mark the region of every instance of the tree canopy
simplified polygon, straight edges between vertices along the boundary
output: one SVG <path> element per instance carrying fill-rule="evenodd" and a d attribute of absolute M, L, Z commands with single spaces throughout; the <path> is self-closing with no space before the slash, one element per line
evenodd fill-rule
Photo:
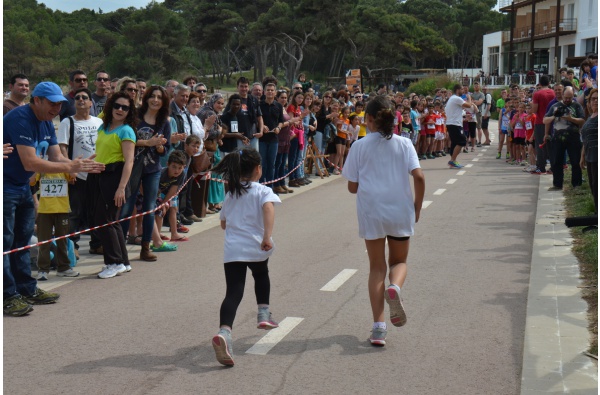
<path fill-rule="evenodd" d="M 404 70 L 414 68 L 465 68 L 480 65 L 483 34 L 503 29 L 507 17 L 493 10 L 495 0 L 305 0 L 255 0 L 251 2 L 239 0 L 168 0 L 163 3 L 151 2 L 144 8 L 124 8 L 111 12 L 83 9 L 69 13 L 52 10 L 34 0 L 4 0 L 4 78 L 19 72 L 27 74 L 33 80 L 50 79 L 59 82 L 66 82 L 68 71 L 79 68 L 91 73 L 102 69 L 114 76 L 127 75 L 161 81 L 171 77 L 180 78 L 188 74 L 201 75 L 214 74 L 223 83 L 228 82 L 234 70 L 253 67 L 255 80 L 263 79 L 268 67 L 290 84 L 301 70 L 321 77 L 343 75 L 348 68 L 361 68 L 367 77 L 377 70 Z"/>

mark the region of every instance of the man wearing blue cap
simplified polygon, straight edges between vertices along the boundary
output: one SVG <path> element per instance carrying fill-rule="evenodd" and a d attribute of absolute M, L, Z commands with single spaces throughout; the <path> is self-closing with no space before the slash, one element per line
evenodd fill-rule
<path fill-rule="evenodd" d="M 37 85 L 31 95 L 30 103 L 10 111 L 4 118 L 4 144 L 8 144 L 16 149 L 7 155 L 3 170 L 4 206 L 3 211 L 4 215 L 3 250 L 7 251 L 28 245 L 34 230 L 34 205 L 29 184 L 30 177 L 35 173 L 70 173 L 85 172 L 98 173 L 104 169 L 104 165 L 94 161 L 95 155 L 87 159 L 79 159 L 69 160 L 63 156 L 57 143 L 56 135 L 52 119 L 58 115 L 61 109 L 61 104 L 66 100 L 57 84 L 50 82 L 42 82 Z M 4 298 L 4 314 L 15 316 L 25 315 L 33 310 L 32 304 L 45 304 L 54 303 L 59 298 L 59 294 L 43 291 L 37 287 L 37 280 L 31 276 L 30 252 L 28 249 L 3 256 Z M 44 160 L 37 155 L 41 149 L 49 160 Z"/>

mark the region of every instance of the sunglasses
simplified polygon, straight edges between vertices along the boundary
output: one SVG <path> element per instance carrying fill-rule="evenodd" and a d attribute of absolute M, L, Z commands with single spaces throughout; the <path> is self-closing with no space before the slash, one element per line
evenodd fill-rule
<path fill-rule="evenodd" d="M 204 90 L 200 89 L 195 91 L 198 93 L 206 93 L 207 91 L 208 90 Z"/>
<path fill-rule="evenodd" d="M 125 89 L 129 92 L 133 92 L 137 93 L 138 91 L 138 89 L 134 88 L 127 88 Z"/>
<path fill-rule="evenodd" d="M 99 77 L 96 80 L 96 81 L 101 82 L 105 82 L 109 81 L 109 78 L 105 78 Z"/>
<path fill-rule="evenodd" d="M 302 90 L 302 87 L 295 87 L 292 89 L 297 90 Z"/>
<path fill-rule="evenodd" d="M 333 97 L 331 96 L 324 96 L 324 98 L 328 98 L 330 99 Z"/>
<path fill-rule="evenodd" d="M 79 83 L 86 82 L 89 80 L 86 78 L 76 78 L 75 77 L 74 82 Z"/>
<path fill-rule="evenodd" d="M 113 110 L 120 110 L 120 109 L 127 112 L 128 111 L 130 110 L 130 106 L 128 105 L 123 105 L 118 103 L 114 103 L 113 106 Z"/>
<path fill-rule="evenodd" d="M 90 98 L 86 95 L 77 95 L 73 98 L 76 100 L 87 100 Z"/>

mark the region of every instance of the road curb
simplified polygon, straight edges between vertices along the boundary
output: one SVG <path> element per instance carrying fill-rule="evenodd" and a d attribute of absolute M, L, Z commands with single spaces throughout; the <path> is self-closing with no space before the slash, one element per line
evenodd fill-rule
<path fill-rule="evenodd" d="M 585 394 L 598 394 L 598 372 L 596 363 L 583 354 L 589 346 L 589 339 L 587 315 L 587 303 L 582 299 L 581 290 L 577 287 L 581 285 L 579 268 L 577 259 L 572 253 L 572 239 L 568 228 L 564 225 L 565 213 L 563 204 L 564 198 L 562 191 L 547 191 L 552 185 L 552 176 L 539 176 L 539 189 L 527 306 L 521 382 L 521 395 L 570 393 Z"/>

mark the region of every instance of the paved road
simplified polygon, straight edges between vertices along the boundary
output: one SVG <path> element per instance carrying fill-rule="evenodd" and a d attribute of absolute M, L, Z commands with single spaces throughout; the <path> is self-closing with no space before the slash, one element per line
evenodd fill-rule
<path fill-rule="evenodd" d="M 526 304 L 538 184 L 531 177 L 495 158 L 493 147 L 482 154 L 460 154 L 460 162 L 474 165 L 460 172 L 446 167 L 444 158 L 424 161 L 427 188 L 425 200 L 432 202 L 423 212 L 411 245 L 408 277 L 403 294 L 409 322 L 404 328 L 390 330 L 386 348 L 372 348 L 367 341 L 372 321 L 367 292 L 368 263 L 363 242 L 358 239 L 354 197 L 346 191 L 346 182 L 340 178 L 286 198 L 276 211 L 275 252 L 270 263 L 272 287 L 271 306 L 276 319 L 297 325 L 264 355 L 246 354 L 267 332 L 255 329 L 255 305 L 251 275 L 234 326 L 235 368 L 225 368 L 216 363 L 210 341 L 218 326 L 218 310 L 225 291 L 222 261 L 223 232 L 216 227 L 216 218 L 202 223 L 206 230 L 181 245 L 179 253 L 163 253 L 157 263 L 133 262 L 133 272 L 103 281 L 91 275 L 69 281 L 50 280 L 45 288 L 57 288 L 62 297 L 57 305 L 39 306 L 28 317 L 4 318 L 4 391 L 13 394 L 210 394 L 217 393 L 322 394 L 396 393 L 415 394 L 519 394 Z M 334 292 L 319 290 L 344 269 L 358 270 Z M 80 266 L 85 273 L 99 272 L 99 262 Z"/>

